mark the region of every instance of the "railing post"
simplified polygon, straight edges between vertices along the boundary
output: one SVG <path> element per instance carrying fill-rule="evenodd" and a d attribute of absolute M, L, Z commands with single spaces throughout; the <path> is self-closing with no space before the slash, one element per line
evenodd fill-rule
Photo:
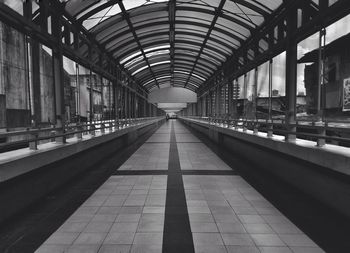
<path fill-rule="evenodd" d="M 114 121 L 113 120 L 109 122 L 109 133 L 112 133 L 113 131 Z"/>
<path fill-rule="evenodd" d="M 95 130 L 95 126 L 96 125 L 92 124 L 90 126 L 90 132 L 91 136 L 95 136 L 96 135 Z"/>
<path fill-rule="evenodd" d="M 102 123 L 100 125 L 101 130 L 100 128 L 101 134 L 105 134 L 105 125 L 106 124 Z"/>
<path fill-rule="evenodd" d="M 83 132 L 81 131 L 83 131 L 83 127 L 81 123 L 78 123 L 77 126 L 77 131 L 79 131 L 76 135 L 78 139 L 78 140 L 82 140 L 83 136 Z"/>
<path fill-rule="evenodd" d="M 254 123 L 253 133 L 256 135 L 258 134 L 259 123 L 256 121 Z"/>
<path fill-rule="evenodd" d="M 273 121 L 272 123 L 269 119 L 267 122 L 267 136 L 268 138 L 272 138 L 273 136 Z"/>
<path fill-rule="evenodd" d="M 239 124 L 238 126 L 239 121 L 237 118 L 234 122 L 234 129 L 237 130 L 239 129 Z"/>
<path fill-rule="evenodd" d="M 297 131 L 296 124 L 294 123 L 289 123 L 291 124 L 286 124 L 286 128 L 288 132 L 285 136 L 285 141 L 288 142 L 295 142 L 296 140 L 296 129 Z"/>
<path fill-rule="evenodd" d="M 36 150 L 39 148 L 37 147 L 38 145 L 37 137 L 38 139 L 38 133 L 34 133 L 30 135 L 32 136 L 34 140 L 29 142 L 29 149 L 32 150 Z"/>
<path fill-rule="evenodd" d="M 246 132 L 247 130 L 247 119 L 245 119 L 245 121 L 243 123 L 243 132 Z"/>
<path fill-rule="evenodd" d="M 326 122 L 324 122 L 324 124 L 322 128 L 320 129 L 318 133 L 320 136 L 317 140 L 317 147 L 321 147 L 325 146 L 326 142 L 326 139 L 320 137 L 322 136 L 326 136 L 326 126 L 329 124 Z"/>
<path fill-rule="evenodd" d="M 55 141 L 56 130 L 51 130 L 50 132 L 51 140 L 50 138 L 51 142 L 53 142 Z M 54 128 L 56 126 L 53 125 L 50 127 Z"/>

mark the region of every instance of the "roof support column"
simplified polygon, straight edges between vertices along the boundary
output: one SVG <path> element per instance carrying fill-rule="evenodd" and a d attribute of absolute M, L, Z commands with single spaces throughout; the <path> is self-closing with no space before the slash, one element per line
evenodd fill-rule
<path fill-rule="evenodd" d="M 234 111 L 233 96 L 233 89 L 234 81 L 228 81 L 228 114 L 230 118 L 234 115 Z"/>
<path fill-rule="evenodd" d="M 295 34 L 297 27 L 297 10 L 294 6 L 291 10 L 290 8 L 287 18 L 287 35 L 286 58 L 286 96 L 287 100 L 286 119 L 285 117 L 287 129 L 290 133 L 286 134 L 285 139 L 287 141 L 292 142 L 296 140 L 296 134 L 295 136 L 296 128 L 295 124 L 296 120 L 296 108 L 297 76 L 297 42 L 295 38 Z"/>
<path fill-rule="evenodd" d="M 215 89 L 215 116 L 218 117 L 220 116 L 220 88 L 218 85 Z"/>
<path fill-rule="evenodd" d="M 52 30 L 53 34 L 58 41 L 58 46 L 53 48 L 53 57 L 52 55 L 53 63 L 54 86 L 55 92 L 55 103 L 56 123 L 56 127 L 61 129 L 58 134 L 64 134 L 65 130 L 64 125 L 65 127 L 65 116 L 64 93 L 64 76 L 63 65 L 62 42 L 62 31 L 61 26 L 62 28 L 61 22 L 59 16 L 52 16 Z M 57 142 L 65 143 L 65 136 L 56 138 Z"/>

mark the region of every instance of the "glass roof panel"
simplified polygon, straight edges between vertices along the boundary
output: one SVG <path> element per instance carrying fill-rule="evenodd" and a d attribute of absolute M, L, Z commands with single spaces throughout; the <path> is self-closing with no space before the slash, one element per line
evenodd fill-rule
<path fill-rule="evenodd" d="M 271 10 L 275 10 L 282 4 L 283 0 L 265 0 L 261 1 L 253 0 L 244 0 L 247 2 L 255 5 L 259 7 L 267 9 L 268 8 L 271 12 Z M 231 1 L 233 0 L 229 0 Z"/>
<path fill-rule="evenodd" d="M 103 10 L 95 14 L 87 19 L 83 21 L 83 26 L 87 29 L 89 30 L 90 29 L 96 25 L 109 18 L 121 12 L 121 11 L 118 4 L 116 4 Z"/>
<path fill-rule="evenodd" d="M 139 80 L 140 77 L 151 82 L 149 86 L 154 86 L 152 79 L 152 72 L 158 77 L 162 77 L 166 72 L 168 77 L 160 78 L 170 82 L 171 77 L 170 62 L 170 29 L 168 6 L 168 0 L 125 0 L 121 2 L 108 0 L 66 0 L 65 7 L 67 12 L 83 24 L 102 46 Z M 282 4 L 284 0 L 242 0 L 238 1 L 226 0 L 223 8 L 215 24 L 212 23 L 221 0 L 176 0 L 175 26 L 174 57 L 173 65 L 175 69 L 178 78 L 186 78 L 190 81 L 189 86 L 197 87 L 200 83 L 205 81 L 229 57 L 243 44 L 245 40 L 251 36 L 251 31 L 262 24 L 267 17 Z M 119 5 L 123 5 L 129 16 L 122 15 Z M 140 49 L 140 44 L 151 66 L 151 71 Z M 262 40 L 261 48 L 267 47 Z M 127 20 L 129 19 L 131 23 L 130 28 Z M 206 40 L 210 28 L 210 35 Z M 134 28 L 136 37 L 132 32 Z"/>
<path fill-rule="evenodd" d="M 242 39 L 246 38 L 250 36 L 250 31 L 246 28 L 240 25 L 239 25 L 233 21 L 220 17 L 219 17 L 217 21 L 215 26 L 219 28 L 229 32 L 236 35 L 237 36 L 242 38 Z"/>

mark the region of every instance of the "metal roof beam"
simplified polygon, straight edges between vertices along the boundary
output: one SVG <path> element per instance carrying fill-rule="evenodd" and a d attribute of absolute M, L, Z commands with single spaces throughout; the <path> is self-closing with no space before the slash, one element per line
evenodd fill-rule
<path fill-rule="evenodd" d="M 192 69 L 185 85 L 184 84 L 185 89 L 187 85 L 189 80 L 192 75 L 197 63 L 210 36 L 210 35 L 216 24 L 216 22 L 219 16 L 222 11 L 224 5 L 226 1 L 227 0 L 221 0 L 220 3 L 215 12 L 215 15 L 212 21 L 209 29 L 200 49 L 200 50 L 193 65 Z"/>
<path fill-rule="evenodd" d="M 118 3 L 120 1 L 118 0 L 110 0 L 105 3 L 93 9 L 82 16 L 78 19 L 77 20 L 78 22 L 83 23 L 83 21 L 87 20 L 88 19 L 92 16 L 105 9 L 113 5 Z M 84 10 L 80 12 L 80 13 L 84 11 Z"/>
<path fill-rule="evenodd" d="M 175 44 L 175 26 L 176 6 L 176 0 L 169 0 L 168 6 L 169 18 L 170 29 L 169 31 L 170 51 L 170 57 L 171 65 L 170 69 L 171 81 L 171 85 L 174 86 L 174 64 Z"/>
<path fill-rule="evenodd" d="M 116 56 L 115 53 L 116 53 L 118 49 L 114 50 L 112 50 L 110 51 L 113 56 L 118 60 L 119 60 L 135 52 L 135 50 L 133 49 L 126 52 L 122 55 L 120 56 Z M 206 48 L 214 52 L 223 57 L 229 57 L 230 55 L 214 47 L 210 46 L 206 46 Z M 176 40 L 175 43 L 182 43 L 200 47 L 202 44 L 202 43 L 186 40 Z M 164 40 L 154 41 L 148 43 L 143 46 L 148 47 L 150 47 L 159 45 L 162 43 L 167 43 L 168 41 L 168 39 Z"/>
<path fill-rule="evenodd" d="M 156 83 L 159 89 L 159 85 L 155 75 L 154 74 L 151 68 L 151 66 L 148 60 L 141 44 L 136 33 L 132 23 L 129 17 L 129 15 L 125 8 L 123 3 L 122 2 L 118 2 L 120 8 L 122 12 L 124 19 L 127 21 L 129 28 L 133 35 L 135 40 L 138 45 L 139 49 L 141 52 L 148 66 L 149 70 L 154 78 Z"/>

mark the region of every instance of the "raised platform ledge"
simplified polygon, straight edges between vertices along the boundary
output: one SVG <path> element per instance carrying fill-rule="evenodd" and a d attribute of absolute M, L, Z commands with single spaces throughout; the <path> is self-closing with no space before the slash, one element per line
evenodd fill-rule
<path fill-rule="evenodd" d="M 326 168 L 348 175 L 350 175 L 350 148 L 329 144 L 322 147 L 318 147 L 315 142 L 301 139 L 298 139 L 294 142 L 286 142 L 284 136 L 279 135 L 275 135 L 271 138 L 267 137 L 266 133 L 260 132 L 255 134 L 250 129 L 245 132 L 241 129 L 237 130 L 221 126 L 214 125 L 198 120 L 186 118 L 181 118 L 181 119 L 201 126 L 210 129 L 212 131 L 220 133 L 248 142 L 279 152 L 289 155 Z M 210 136 L 215 139 L 215 134 Z"/>
<path fill-rule="evenodd" d="M 83 139 L 79 139 L 75 137 L 67 139 L 65 144 L 54 142 L 47 143 L 38 145 L 38 150 L 31 150 L 28 148 L 24 148 L 12 151 L 6 152 L 0 154 L 0 182 L 6 181 L 15 177 L 34 170 L 76 154 L 83 151 L 112 140 L 121 136 L 129 134 L 134 132 L 138 129 L 157 123 L 164 119 L 155 119 L 127 127 L 111 132 L 107 128 L 105 133 L 103 135 L 100 131 L 96 131 L 96 136 L 89 135 L 83 135 Z"/>

